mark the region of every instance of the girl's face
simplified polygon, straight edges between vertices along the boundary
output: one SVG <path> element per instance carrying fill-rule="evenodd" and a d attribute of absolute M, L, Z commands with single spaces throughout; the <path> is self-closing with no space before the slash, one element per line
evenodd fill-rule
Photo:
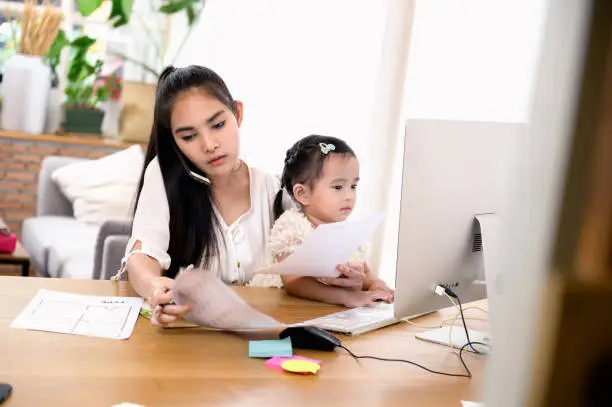
<path fill-rule="evenodd" d="M 296 184 L 293 189 L 294 195 L 302 207 L 305 215 L 315 224 L 328 223 L 343 221 L 351 214 L 356 202 L 356 190 L 359 180 L 359 163 L 357 158 L 351 155 L 344 155 L 331 153 L 324 161 L 321 178 L 316 181 L 312 187 L 302 184 Z"/>
<path fill-rule="evenodd" d="M 236 115 L 220 101 L 201 90 L 194 89 L 184 92 L 178 96 L 172 107 L 171 116 L 171 127 L 172 133 L 179 148 L 190 161 L 208 177 L 213 180 L 217 177 L 226 175 L 239 166 L 239 128 L 241 124 L 243 105 L 238 101 Z"/>

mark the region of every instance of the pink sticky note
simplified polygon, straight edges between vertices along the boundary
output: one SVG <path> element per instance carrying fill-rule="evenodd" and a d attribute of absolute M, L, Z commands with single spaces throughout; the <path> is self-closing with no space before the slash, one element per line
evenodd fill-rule
<path fill-rule="evenodd" d="M 310 359 L 305 357 L 297 356 L 297 355 L 290 358 L 280 357 L 275 357 L 268 359 L 265 363 L 266 366 L 272 368 L 276 370 L 283 371 L 282 363 L 288 360 L 302 360 L 312 362 L 321 365 L 322 362 L 319 360 Z"/>

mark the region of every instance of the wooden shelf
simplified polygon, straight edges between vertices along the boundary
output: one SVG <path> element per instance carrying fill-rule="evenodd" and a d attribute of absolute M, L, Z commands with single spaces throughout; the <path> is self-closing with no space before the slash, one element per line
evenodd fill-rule
<path fill-rule="evenodd" d="M 135 144 L 145 145 L 146 144 L 125 142 L 120 140 L 104 139 L 100 135 L 71 133 L 61 134 L 32 134 L 14 131 L 4 130 L 0 129 L 0 138 L 9 139 L 31 141 L 69 144 L 102 147 L 125 148 Z"/>

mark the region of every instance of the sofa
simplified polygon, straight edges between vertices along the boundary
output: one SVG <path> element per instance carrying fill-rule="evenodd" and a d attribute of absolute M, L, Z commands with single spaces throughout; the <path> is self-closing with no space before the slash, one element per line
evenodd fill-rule
<path fill-rule="evenodd" d="M 35 266 L 37 275 L 43 277 L 91 279 L 109 279 L 119 268 L 131 230 L 131 222 L 128 218 L 122 219 L 109 219 L 99 223 L 84 222 L 74 217 L 72 204 L 51 176 L 57 168 L 86 159 L 54 156 L 48 156 L 42 162 L 38 180 L 36 216 L 23 221 L 21 242 L 30 255 L 31 263 Z"/>

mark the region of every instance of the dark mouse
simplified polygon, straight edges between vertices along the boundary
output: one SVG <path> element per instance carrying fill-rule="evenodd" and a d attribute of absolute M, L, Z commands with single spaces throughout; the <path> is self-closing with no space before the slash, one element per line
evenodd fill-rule
<path fill-rule="evenodd" d="M 335 336 L 326 330 L 312 326 L 301 326 L 299 327 L 291 327 L 287 328 L 280 333 L 280 338 L 283 339 L 287 337 L 291 337 L 292 347 L 302 349 L 309 349 L 325 351 L 332 351 L 337 347 L 341 346 L 341 341 Z"/>

